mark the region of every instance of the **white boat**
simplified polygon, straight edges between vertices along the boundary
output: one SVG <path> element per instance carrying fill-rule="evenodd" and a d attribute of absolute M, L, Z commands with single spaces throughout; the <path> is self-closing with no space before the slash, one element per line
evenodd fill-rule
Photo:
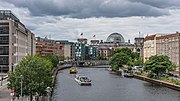
<path fill-rule="evenodd" d="M 110 67 L 106 70 L 111 71 L 112 71 L 112 67 L 111 69 Z"/>
<path fill-rule="evenodd" d="M 76 75 L 75 77 L 75 81 L 80 85 L 91 85 L 91 81 L 87 76 L 83 75 Z"/>
<path fill-rule="evenodd" d="M 124 77 L 128 77 L 131 78 L 135 76 L 131 73 L 124 73 Z"/>

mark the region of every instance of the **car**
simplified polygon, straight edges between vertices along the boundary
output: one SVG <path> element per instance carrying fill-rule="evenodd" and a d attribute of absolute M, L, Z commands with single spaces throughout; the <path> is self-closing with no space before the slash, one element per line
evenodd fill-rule
<path fill-rule="evenodd" d="M 76 75 L 75 77 L 75 81 L 80 85 L 91 85 L 91 80 L 89 79 L 90 78 L 84 75 Z"/>
<path fill-rule="evenodd" d="M 135 66 L 134 65 L 133 70 L 138 70 L 142 69 L 142 66 Z"/>
<path fill-rule="evenodd" d="M 72 67 L 69 69 L 69 73 L 72 74 L 76 74 L 77 72 L 77 68 L 76 67 Z"/>
<path fill-rule="evenodd" d="M 178 77 L 178 75 L 168 72 L 165 72 L 167 73 L 163 73 L 169 76 L 176 77 Z"/>

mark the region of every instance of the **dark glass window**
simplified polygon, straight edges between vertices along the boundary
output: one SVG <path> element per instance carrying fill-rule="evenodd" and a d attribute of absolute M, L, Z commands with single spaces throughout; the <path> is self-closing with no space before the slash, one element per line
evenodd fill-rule
<path fill-rule="evenodd" d="M 0 55 L 8 55 L 9 53 L 9 47 L 7 46 L 0 46 Z"/>
<path fill-rule="evenodd" d="M 9 27 L 7 26 L 0 26 L 0 34 L 9 34 Z"/>
<path fill-rule="evenodd" d="M 8 65 L 9 63 L 9 57 L 7 56 L 0 56 L 0 65 Z"/>
<path fill-rule="evenodd" d="M 9 36 L 0 36 L 0 44 L 9 44 Z"/>

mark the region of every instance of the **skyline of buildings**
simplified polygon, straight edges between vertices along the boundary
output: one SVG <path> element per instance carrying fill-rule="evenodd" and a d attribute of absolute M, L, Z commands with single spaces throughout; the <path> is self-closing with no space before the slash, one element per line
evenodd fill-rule
<path fill-rule="evenodd" d="M 139 36 L 134 38 L 134 43 L 131 43 L 129 39 L 127 43 L 125 40 L 122 34 L 117 33 L 113 33 L 109 35 L 105 41 L 103 40 L 92 39 L 90 40 L 84 37 L 80 38 L 77 39 L 77 42 L 70 42 L 67 40 L 56 40 L 48 39 L 47 37 L 43 38 L 37 37 L 35 39 L 35 35 L 23 25 L 20 21 L 11 11 L 7 10 L 0 10 L 0 62 L 1 70 L 3 67 L 3 71 L 7 71 L 15 69 L 13 67 L 17 65 L 22 59 L 24 57 L 28 55 L 41 54 L 39 55 L 45 56 L 49 54 L 54 54 L 61 58 L 63 58 L 67 60 L 81 60 L 96 59 L 100 57 L 105 57 L 105 59 L 109 59 L 114 53 L 114 50 L 118 48 L 130 48 L 132 51 L 140 53 L 140 55 L 144 60 L 144 62 L 147 61 L 150 56 L 157 55 L 167 55 L 173 63 L 177 66 L 179 66 L 180 60 L 180 48 L 180 35 L 178 31 L 174 34 L 156 34 L 148 36 L 144 38 Z M 92 42 L 89 45 L 88 41 Z"/>

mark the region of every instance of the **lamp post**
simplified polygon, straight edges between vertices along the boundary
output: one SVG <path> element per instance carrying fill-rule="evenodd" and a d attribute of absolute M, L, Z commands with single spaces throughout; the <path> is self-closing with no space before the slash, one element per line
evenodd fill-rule
<path fill-rule="evenodd" d="M 20 75 L 21 83 L 21 101 L 22 101 L 22 85 L 23 81 L 22 81 L 23 79 L 23 75 Z"/>
<path fill-rule="evenodd" d="M 50 99 L 51 87 L 47 87 L 46 89 L 48 97 L 48 101 L 50 101 Z"/>
<path fill-rule="evenodd" d="M 2 70 L 2 65 L 1 68 L 1 87 L 2 85 L 3 80 L 2 82 L 3 79 Z"/>
<path fill-rule="evenodd" d="M 1 67 L 1 87 L 2 85 L 3 80 L 3 76 L 2 65 Z"/>

